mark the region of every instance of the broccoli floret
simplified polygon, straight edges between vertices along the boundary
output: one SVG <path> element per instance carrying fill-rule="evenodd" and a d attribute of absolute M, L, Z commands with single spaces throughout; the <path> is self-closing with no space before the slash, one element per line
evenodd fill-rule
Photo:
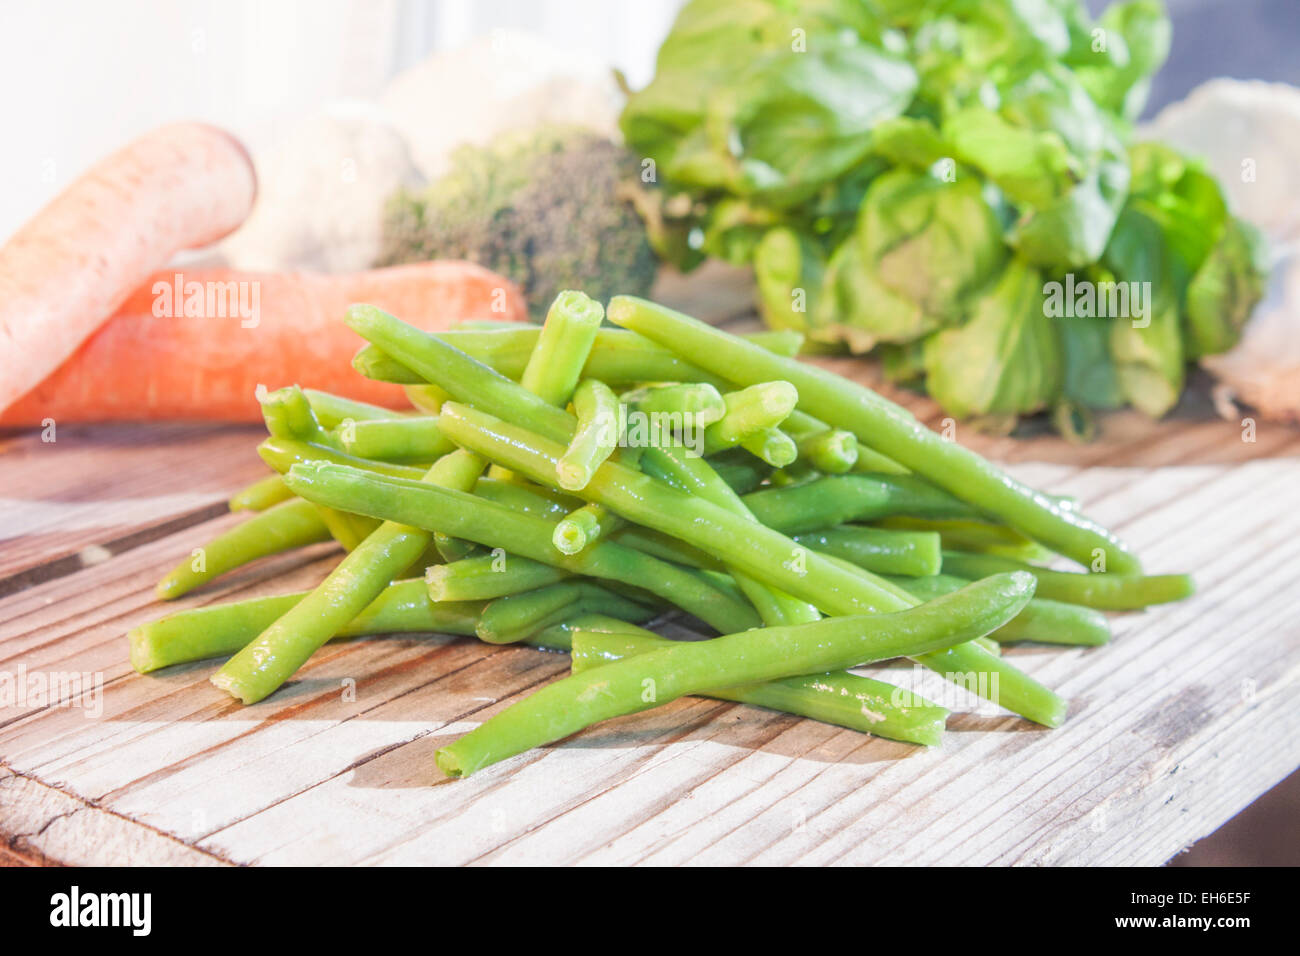
<path fill-rule="evenodd" d="M 559 290 L 580 289 L 601 302 L 616 294 L 645 295 L 653 281 L 657 263 L 627 189 L 637 170 L 635 157 L 603 136 L 580 128 L 545 126 L 522 133 L 506 134 L 485 147 L 463 146 L 452 157 L 452 170 L 425 189 L 398 191 L 386 206 L 381 266 L 438 258 L 459 258 L 477 262 L 516 282 L 523 291 L 532 316 L 539 321 Z"/>

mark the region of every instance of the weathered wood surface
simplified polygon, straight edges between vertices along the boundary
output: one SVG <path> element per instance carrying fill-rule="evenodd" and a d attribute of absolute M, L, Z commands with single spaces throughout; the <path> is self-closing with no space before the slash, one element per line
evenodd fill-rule
<path fill-rule="evenodd" d="M 1248 443 L 1239 424 L 1216 419 L 1195 394 L 1171 420 L 1157 426 L 1128 413 L 1109 417 L 1101 441 L 1080 450 L 1054 438 L 992 439 L 959 431 L 957 437 L 1053 492 L 1077 495 L 1085 509 L 1136 545 L 1151 572 L 1192 570 L 1201 591 L 1184 604 L 1114 618 L 1116 637 L 1109 647 L 1087 650 L 1009 649 L 1016 663 L 1071 698 L 1070 719 L 1052 733 L 1015 718 L 960 705 L 942 750 L 927 751 L 739 705 L 692 698 L 592 729 L 564 743 L 517 757 L 466 781 L 442 781 L 431 760 L 435 748 L 567 668 L 564 656 L 430 635 L 366 639 L 327 646 L 284 691 L 244 709 L 207 683 L 211 662 L 140 677 L 129 670 L 124 632 L 164 611 L 152 599 L 152 584 L 165 570 L 233 518 L 220 510 L 225 496 L 259 473 L 252 428 L 62 428 L 53 444 L 31 434 L 6 436 L 0 456 L 0 675 L 86 673 L 103 684 L 98 704 L 24 700 L 0 708 L 0 863 L 880 863 L 1158 864 L 1211 831 L 1300 764 L 1300 630 L 1294 612 L 1300 553 L 1300 431 L 1262 424 Z M 324 546 L 262 563 L 176 604 L 181 607 L 308 586 L 329 568 L 332 552 Z M 929 401 L 904 398 L 931 425 L 942 418 Z M 926 676 L 913 686 L 936 696 L 945 692 Z M 840 371 L 868 376 L 861 363 L 833 362 Z M 894 666 L 889 678 L 910 685 L 916 675 Z"/>

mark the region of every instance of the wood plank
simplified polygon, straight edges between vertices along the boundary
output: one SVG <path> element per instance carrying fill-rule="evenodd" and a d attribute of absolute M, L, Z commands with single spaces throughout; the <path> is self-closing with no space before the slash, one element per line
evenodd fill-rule
<path fill-rule="evenodd" d="M 0 596 L 109 558 L 164 533 L 214 516 L 231 493 L 267 472 L 255 453 L 259 430 L 249 426 L 178 425 L 65 425 L 54 428 L 53 441 L 43 440 L 43 430 L 0 430 L 4 480 L 0 485 Z"/>
<path fill-rule="evenodd" d="M 0 540 L 0 579 L 18 583 L 0 598 L 0 672 L 87 673 L 100 689 L 97 717 L 79 700 L 29 702 L 0 711 L 0 862 L 363 863 L 1160 863 L 1214 828 L 1300 764 L 1300 714 L 1295 706 L 1300 634 L 1290 609 L 1300 554 L 1300 430 L 1263 425 L 1248 444 L 1239 424 L 1208 417 L 1194 394 L 1169 423 L 1157 426 L 1128 413 L 1107 417 L 1101 441 L 1081 449 L 1049 436 L 1015 439 L 957 432 L 961 441 L 1002 460 L 1022 479 L 1080 498 L 1083 508 L 1127 537 L 1153 572 L 1193 569 L 1201 591 L 1190 602 L 1113 618 L 1115 641 L 1100 649 L 1011 648 L 1010 659 L 1072 700 L 1067 725 L 1050 733 L 962 698 L 942 750 L 926 751 L 748 707 L 692 698 L 603 725 L 460 782 L 442 781 L 431 760 L 435 749 L 567 668 L 562 656 L 429 634 L 331 643 L 283 692 L 243 709 L 207 684 L 212 662 L 140 677 L 128 669 L 124 631 L 167 610 L 152 601 L 152 582 L 196 545 L 239 518 L 217 513 L 224 495 L 258 474 L 255 430 L 128 429 L 110 440 L 102 470 L 89 437 L 50 447 L 0 457 L 0 498 L 66 504 L 55 517 L 10 504 L 0 516 L 23 531 Z M 338 553 L 327 545 L 262 562 L 175 604 L 181 607 L 306 587 L 319 580 Z M 938 676 L 894 666 L 867 670 L 936 698 L 948 692 Z M 89 546 L 120 541 L 103 560 L 64 564 L 48 575 L 21 576 Z M 928 400 L 903 396 L 927 422 L 942 417 Z"/>
<path fill-rule="evenodd" d="M 0 850 L 8 865 L 50 865 L 65 861 L 86 865 L 112 866 L 151 865 L 176 866 L 221 866 L 225 861 L 115 814 L 107 812 L 29 777 L 0 766 L 0 818 L 3 822 L 3 840 Z"/>

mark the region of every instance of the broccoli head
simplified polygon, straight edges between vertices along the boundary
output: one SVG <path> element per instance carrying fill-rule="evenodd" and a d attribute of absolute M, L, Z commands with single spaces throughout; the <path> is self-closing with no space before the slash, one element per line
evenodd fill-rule
<path fill-rule="evenodd" d="M 638 170 L 634 156 L 599 134 L 582 128 L 547 125 L 529 131 L 505 134 L 484 147 L 464 146 L 454 153 L 450 172 L 425 188 L 399 190 L 386 205 L 380 266 L 439 258 L 472 260 L 516 282 L 524 292 L 532 316 L 539 321 L 558 292 L 567 288 L 581 289 L 601 302 L 616 294 L 645 295 L 654 279 L 657 264 L 641 220 L 630 199 L 629 187 Z"/>

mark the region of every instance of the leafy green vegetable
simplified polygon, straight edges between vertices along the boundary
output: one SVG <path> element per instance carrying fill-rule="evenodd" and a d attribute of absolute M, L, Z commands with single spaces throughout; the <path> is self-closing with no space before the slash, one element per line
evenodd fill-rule
<path fill-rule="evenodd" d="M 755 268 L 759 289 L 759 297 L 765 321 L 773 328 L 803 330 L 808 328 L 809 292 L 821 289 L 825 263 L 818 247 L 790 228 L 774 228 L 766 233 L 755 252 Z"/>
<path fill-rule="evenodd" d="M 770 325 L 803 330 L 812 342 L 845 343 L 855 351 L 879 350 L 891 378 L 923 384 L 951 413 L 1014 421 L 1015 416 L 1050 409 L 1058 426 L 1077 436 L 1091 430 L 1089 410 L 1131 403 L 1156 416 L 1173 406 L 1183 385 L 1185 361 L 1231 346 L 1263 289 L 1263 254 L 1256 235 L 1229 215 L 1217 183 L 1198 165 L 1160 145 L 1127 143 L 1153 74 L 1169 53 L 1170 25 L 1161 0 L 1124 0 L 1093 20 L 1081 0 L 690 0 L 657 56 L 655 79 L 629 99 L 621 123 L 629 148 L 652 161 L 657 174 L 641 201 L 656 250 L 684 269 L 709 256 L 754 265 L 761 310 Z M 1055 312 L 1049 285 L 1089 286 L 1092 307 Z"/>
<path fill-rule="evenodd" d="M 1120 407 L 1124 402 L 1116 368 L 1109 350 L 1110 320 L 1096 317 L 1063 316 L 1055 319 L 1061 338 L 1064 363 L 1063 395 L 1066 400 L 1076 405 L 1088 408 L 1111 409 Z"/>
<path fill-rule="evenodd" d="M 994 286 L 972 302 L 972 316 L 962 327 L 940 331 L 925 340 L 924 361 L 929 392 L 947 410 L 958 416 L 1019 415 L 1043 410 L 1054 404 L 1062 385 L 1061 337 L 1055 322 L 1044 313 L 1042 274 L 1019 260 L 1011 260 Z"/>
<path fill-rule="evenodd" d="M 1171 40 L 1170 24 L 1160 0 L 1130 0 L 1109 6 L 1099 21 L 1100 32 L 1091 35 L 1083 52 L 1075 47 L 1069 60 L 1084 86 L 1095 101 L 1103 108 L 1130 121 L 1137 118 L 1146 102 L 1150 78 L 1167 58 Z"/>
<path fill-rule="evenodd" d="M 1127 401 L 1147 414 L 1159 417 L 1175 405 L 1184 383 L 1184 354 L 1178 315 L 1178 303 L 1186 283 L 1185 266 L 1174 253 L 1159 222 L 1139 201 L 1130 202 L 1121 215 L 1105 255 L 1105 262 L 1120 282 L 1136 284 L 1143 291 L 1141 308 L 1131 307 L 1132 315 L 1112 317 L 1110 343 L 1121 391 Z"/>
<path fill-rule="evenodd" d="M 1186 295 L 1185 328 L 1189 359 L 1223 352 L 1235 345 L 1254 305 L 1264 294 L 1267 277 L 1266 249 L 1263 238 L 1253 226 L 1230 216 L 1216 244 L 1190 282 Z"/>

